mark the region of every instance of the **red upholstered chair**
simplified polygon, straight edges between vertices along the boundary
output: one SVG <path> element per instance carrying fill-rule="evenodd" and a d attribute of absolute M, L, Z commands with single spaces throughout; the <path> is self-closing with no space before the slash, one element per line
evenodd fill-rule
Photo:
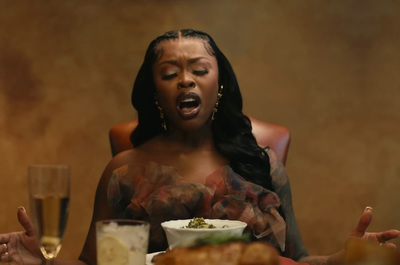
<path fill-rule="evenodd" d="M 253 133 L 258 143 L 262 147 L 269 146 L 277 155 L 280 160 L 285 164 L 286 162 L 288 150 L 290 142 L 290 132 L 285 126 L 260 121 L 253 118 L 249 117 L 251 121 L 253 128 Z M 137 125 L 139 121 L 135 120 L 117 124 L 110 129 L 109 134 L 109 138 L 111 147 L 112 155 L 114 156 L 120 152 L 126 150 L 133 148 L 133 146 L 130 140 L 130 135 Z"/>

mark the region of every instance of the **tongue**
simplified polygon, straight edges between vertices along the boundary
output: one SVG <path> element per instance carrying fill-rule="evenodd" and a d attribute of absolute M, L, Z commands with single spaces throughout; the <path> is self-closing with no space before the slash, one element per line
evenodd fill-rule
<path fill-rule="evenodd" d="M 195 117 L 197 114 L 199 109 L 199 105 L 197 102 L 193 101 L 194 102 L 182 102 L 179 107 L 178 109 L 180 114 L 183 118 L 188 119 Z"/>
<path fill-rule="evenodd" d="M 197 104 L 195 107 L 194 104 L 190 104 L 192 106 L 189 106 L 189 104 L 186 104 L 185 106 L 181 106 L 180 110 L 182 114 L 186 115 L 185 116 L 189 115 L 196 110 Z"/>

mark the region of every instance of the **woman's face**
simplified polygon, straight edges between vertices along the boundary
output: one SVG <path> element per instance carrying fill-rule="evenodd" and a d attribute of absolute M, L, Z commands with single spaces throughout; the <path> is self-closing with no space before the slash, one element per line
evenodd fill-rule
<path fill-rule="evenodd" d="M 206 49 L 204 40 L 195 39 L 178 39 L 176 40 L 166 41 L 162 42 L 158 48 L 162 49 L 160 58 L 155 63 L 153 67 L 153 74 L 155 83 L 157 99 L 165 114 L 170 129 L 177 128 L 181 130 L 188 131 L 198 130 L 209 122 L 214 107 L 217 99 L 218 87 L 218 65 L 215 57 L 209 54 Z"/>

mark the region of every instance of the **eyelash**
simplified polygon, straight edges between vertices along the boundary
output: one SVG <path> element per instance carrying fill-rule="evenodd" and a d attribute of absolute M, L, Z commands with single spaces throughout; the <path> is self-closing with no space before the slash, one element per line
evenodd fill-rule
<path fill-rule="evenodd" d="M 162 76 L 162 80 L 170 80 L 177 76 L 177 75 L 175 72 L 174 74 L 164 75 Z M 193 71 L 193 74 L 200 76 L 207 74 L 208 74 L 208 70 L 202 70 L 200 71 Z"/>
<path fill-rule="evenodd" d="M 204 75 L 208 73 L 208 70 L 203 70 L 199 71 L 193 71 L 194 74 L 199 75 L 199 76 Z"/>
<path fill-rule="evenodd" d="M 164 75 L 162 76 L 162 80 L 170 80 L 177 76 L 177 75 L 175 72 L 174 74 Z"/>

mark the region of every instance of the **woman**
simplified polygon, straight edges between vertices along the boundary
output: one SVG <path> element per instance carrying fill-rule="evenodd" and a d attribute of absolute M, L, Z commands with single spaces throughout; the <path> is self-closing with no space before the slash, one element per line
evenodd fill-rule
<path fill-rule="evenodd" d="M 251 132 L 251 122 L 242 112 L 242 100 L 238 84 L 230 64 L 209 35 L 194 29 L 168 32 L 151 42 L 133 88 L 132 102 L 138 113 L 139 123 L 131 138 L 135 148 L 121 153 L 114 157 L 104 170 L 97 189 L 92 223 L 79 261 L 67 261 L 55 260 L 55 264 L 95 264 L 96 257 L 95 240 L 95 222 L 102 219 L 119 218 L 145 219 L 151 223 L 150 252 L 167 248 L 160 225 L 163 220 L 186 218 L 197 216 L 245 220 L 255 237 L 275 245 L 282 255 L 297 261 L 313 264 L 340 264 L 343 258 L 342 252 L 327 257 L 313 257 L 308 255 L 301 238 L 292 209 L 290 186 L 284 168 L 271 150 L 260 148 Z M 21 264 L 40 264 L 43 259 L 36 245 L 32 226 L 24 210 L 18 209 L 18 218 L 27 233 L 13 233 L 0 235 L 0 251 L 2 260 L 13 260 Z M 400 235 L 398 230 L 370 234 L 364 233 L 371 220 L 371 210 L 367 209 L 351 236 L 385 242 Z"/>

